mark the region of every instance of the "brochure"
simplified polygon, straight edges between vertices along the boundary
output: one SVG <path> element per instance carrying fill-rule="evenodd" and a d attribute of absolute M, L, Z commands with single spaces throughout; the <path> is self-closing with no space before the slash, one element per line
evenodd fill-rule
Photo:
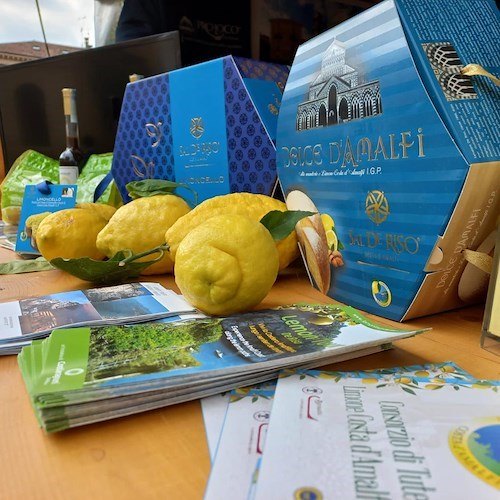
<path fill-rule="evenodd" d="M 240 499 L 247 499 L 255 483 L 259 462 L 263 453 L 268 425 L 270 418 L 276 384 L 276 380 L 253 387 L 238 389 L 231 391 L 230 400 L 225 417 L 223 431 L 220 436 L 204 500 L 218 500 L 223 498 Z"/>
<path fill-rule="evenodd" d="M 113 325 L 56 330 L 42 342 L 22 348 L 19 365 L 34 407 L 44 428 L 53 431 L 211 395 L 238 387 L 276 378 L 281 369 L 289 367 L 310 368 L 387 349 L 393 341 L 413 336 L 424 330 L 406 330 L 375 323 L 351 307 L 332 304 L 308 304 L 300 303 L 225 317 L 215 317 L 163 322 L 153 322 L 131 325 Z"/>
<path fill-rule="evenodd" d="M 201 408 L 203 417 L 209 452 L 212 463 L 213 463 L 216 453 L 218 441 L 221 433 L 227 408 L 230 398 L 230 392 L 224 392 L 200 399 Z"/>
<path fill-rule="evenodd" d="M 256 500 L 274 498 L 378 498 L 382 499 L 413 498 L 441 499 L 446 498 L 466 498 L 497 499 L 500 484 L 499 465 L 500 399 L 499 382 L 458 379 L 396 376 L 381 380 L 317 371 L 283 372 L 278 382 L 254 496 Z"/>
<path fill-rule="evenodd" d="M 167 289 L 158 283 L 147 282 L 145 283 L 134 283 L 65 292 L 8 302 L 0 303 L 0 354 L 18 352 L 25 343 L 37 338 L 43 338 L 56 328 L 106 324 L 127 324 L 152 320 L 179 314 L 196 312 L 196 310 L 174 291 Z"/>
<path fill-rule="evenodd" d="M 277 380 L 265 384 L 232 390 L 225 398 L 215 396 L 201 400 L 204 420 L 206 424 L 208 442 L 213 465 L 205 494 L 205 500 L 230 497 L 234 500 L 252 498 L 258 477 L 259 468 L 264 451 L 265 439 L 271 415 L 272 406 Z M 372 381 L 379 383 L 392 380 L 396 377 L 400 380 L 409 380 L 420 375 L 440 381 L 450 379 L 474 380 L 472 376 L 451 361 L 436 364 L 429 364 L 351 372 L 338 372 L 338 377 L 350 376 L 363 378 L 365 382 Z"/>

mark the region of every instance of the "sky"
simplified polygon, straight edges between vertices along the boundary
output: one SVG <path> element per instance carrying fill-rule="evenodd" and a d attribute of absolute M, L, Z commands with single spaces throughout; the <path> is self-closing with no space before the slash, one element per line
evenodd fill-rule
<path fill-rule="evenodd" d="M 47 42 L 78 47 L 84 47 L 84 37 L 88 35 L 90 44 L 94 46 L 94 0 L 39 0 L 39 4 Z M 44 41 L 35 0 L 0 0 L 0 43 L 27 41 Z"/>

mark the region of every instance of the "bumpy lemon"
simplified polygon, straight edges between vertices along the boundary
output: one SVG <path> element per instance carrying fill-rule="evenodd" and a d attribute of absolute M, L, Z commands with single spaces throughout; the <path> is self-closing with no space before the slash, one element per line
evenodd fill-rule
<path fill-rule="evenodd" d="M 223 214 L 238 214 L 245 215 L 257 221 L 269 212 L 275 210 L 286 211 L 287 207 L 285 203 L 277 199 L 265 195 L 248 193 L 234 193 L 210 198 L 201 203 L 175 223 L 166 231 L 165 239 L 169 247 L 169 255 L 175 263 L 177 248 L 184 237 L 193 229 L 212 216 Z M 279 253 L 280 270 L 285 268 L 299 256 L 296 232 L 292 231 L 289 236 L 280 241 L 274 241 Z"/>
<path fill-rule="evenodd" d="M 112 257 L 119 251 L 128 249 L 135 253 L 140 253 L 151 249 L 165 243 L 164 236 L 167 229 L 182 216 L 190 211 L 189 205 L 180 197 L 173 195 L 157 195 L 155 196 L 138 198 L 118 208 L 102 231 L 97 236 L 96 247 L 108 257 Z M 142 273 L 146 275 L 167 273 L 173 271 L 173 264 L 167 253 L 162 259 L 146 268 Z M 152 260 L 155 255 L 149 255 L 139 260 Z"/>
<path fill-rule="evenodd" d="M 213 315 L 225 315 L 248 310 L 256 305 L 266 296 L 276 279 L 279 267 L 279 255 L 274 241 L 269 231 L 260 223 L 244 215 L 234 214 L 214 216 L 190 231 L 181 241 L 177 250 L 174 270 L 175 280 L 185 299 L 203 312 Z"/>
<path fill-rule="evenodd" d="M 101 203 L 82 202 L 76 204 L 76 208 L 79 208 L 89 210 L 94 210 L 108 221 L 113 216 L 116 211 L 116 207 L 107 204 Z"/>
<path fill-rule="evenodd" d="M 97 235 L 107 223 L 107 220 L 95 211 L 74 208 L 57 211 L 46 216 L 40 223 L 36 231 L 36 244 L 43 257 L 48 260 L 59 257 L 66 258 L 75 258 L 88 257 L 97 260 L 101 260 L 105 257 L 104 253 L 98 250 L 96 246 L 96 239 Z"/>

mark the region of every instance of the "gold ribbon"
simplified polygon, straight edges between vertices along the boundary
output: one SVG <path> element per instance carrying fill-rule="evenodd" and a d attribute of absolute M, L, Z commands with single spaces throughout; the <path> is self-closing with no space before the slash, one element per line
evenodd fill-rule
<path fill-rule="evenodd" d="M 493 265 L 493 258 L 489 255 L 485 253 L 475 251 L 467 249 L 464 249 L 463 254 L 465 259 L 476 267 L 488 274 L 491 274 Z"/>
<path fill-rule="evenodd" d="M 460 73 L 467 76 L 474 76 L 478 75 L 487 77 L 495 84 L 500 87 L 500 79 L 496 77 L 478 64 L 469 64 L 461 69 Z"/>

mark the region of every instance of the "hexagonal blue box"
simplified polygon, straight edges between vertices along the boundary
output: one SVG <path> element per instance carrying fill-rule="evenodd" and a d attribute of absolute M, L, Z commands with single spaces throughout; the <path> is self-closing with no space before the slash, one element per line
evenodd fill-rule
<path fill-rule="evenodd" d="M 197 193 L 198 202 L 214 196 L 233 192 L 272 193 L 277 180 L 275 142 L 278 112 L 289 68 L 286 66 L 227 56 L 129 83 L 126 88 L 115 142 L 112 173 L 125 202 L 130 201 L 126 187 L 127 182 L 151 178 L 170 180 L 187 186 Z M 193 194 L 187 189 L 180 193 L 191 203 L 196 202 Z"/>
<path fill-rule="evenodd" d="M 470 262 L 469 250 L 490 255 L 494 246 L 496 221 L 500 210 L 500 85 L 500 63 L 499 52 L 500 12 L 493 0 L 386 0 L 302 44 L 297 51 L 284 92 L 277 128 L 277 166 L 280 183 L 289 207 L 314 206 L 323 217 L 323 224 L 306 228 L 302 240 L 313 281 L 320 290 L 339 301 L 390 319 L 404 320 L 483 302 L 490 275 Z"/>

